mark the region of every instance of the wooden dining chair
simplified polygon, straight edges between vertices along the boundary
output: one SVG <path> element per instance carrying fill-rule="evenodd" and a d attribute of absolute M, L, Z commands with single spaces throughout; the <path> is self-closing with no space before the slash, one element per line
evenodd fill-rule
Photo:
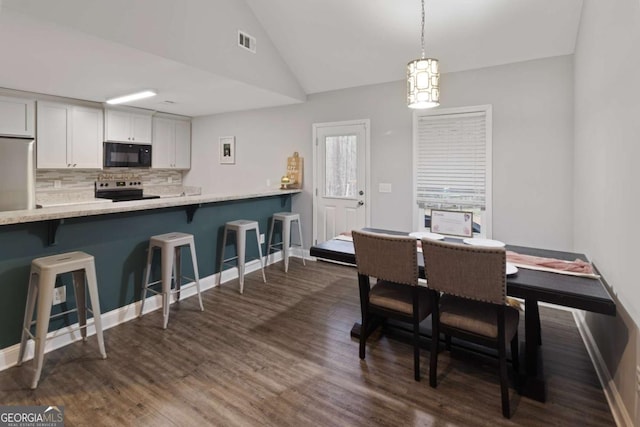
<path fill-rule="evenodd" d="M 359 284 L 362 320 L 359 343 L 359 358 L 365 360 L 365 343 L 373 328 L 373 317 L 392 318 L 413 324 L 414 370 L 414 379 L 420 381 L 419 323 L 431 314 L 431 294 L 428 289 L 418 287 L 417 241 L 410 237 L 385 235 L 354 230 L 353 237 Z M 373 287 L 371 278 L 376 279 Z"/>
<path fill-rule="evenodd" d="M 499 369 L 503 417 L 510 418 L 510 412 L 506 358 L 506 342 L 511 341 L 511 354 L 513 366 L 517 373 L 518 365 L 518 333 L 519 313 L 517 309 L 506 305 L 506 257 L 504 248 L 487 248 L 423 239 L 422 246 L 428 287 L 435 291 L 432 318 L 432 338 L 430 368 L 430 386 L 437 387 L 437 362 L 440 333 L 444 333 L 447 338 L 448 344 L 451 336 L 493 348 L 498 349 Z"/>

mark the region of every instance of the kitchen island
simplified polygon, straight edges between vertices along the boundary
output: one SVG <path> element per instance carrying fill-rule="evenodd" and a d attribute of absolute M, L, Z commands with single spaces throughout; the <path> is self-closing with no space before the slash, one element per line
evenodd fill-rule
<path fill-rule="evenodd" d="M 127 212 L 174 207 L 200 205 L 210 203 L 224 202 L 276 196 L 286 196 L 301 192 L 301 190 L 267 190 L 247 193 L 210 194 L 186 196 L 166 197 L 153 199 L 113 203 L 104 203 L 82 202 L 70 203 L 63 206 L 47 207 L 46 208 L 0 212 L 0 225 L 4 225 L 71 218 Z"/>
<path fill-rule="evenodd" d="M 200 275 L 205 280 L 211 280 L 220 268 L 217 262 L 222 244 L 222 234 L 225 222 L 238 219 L 258 220 L 262 235 L 268 232 L 268 221 L 274 212 L 291 211 L 291 197 L 302 190 L 267 190 L 233 194 L 209 194 L 112 203 L 76 204 L 30 210 L 0 212 L 0 347 L 0 353 L 16 346 L 19 341 L 25 305 L 30 265 L 34 258 L 77 250 L 87 252 L 95 257 L 101 307 L 103 316 L 139 301 L 149 236 L 175 231 L 194 234 Z M 50 331 L 61 328 L 76 322 L 74 315 L 51 322 Z M 74 307 L 64 303 L 53 307 L 53 312 L 61 312 Z M 72 284 L 66 279 L 60 283 L 67 286 L 67 295 L 71 295 Z M 190 262 L 185 262 L 185 275 L 193 277 L 189 268 Z M 159 264 L 154 261 L 154 275 Z M 257 255 L 257 254 L 247 253 L 248 258 Z M 12 362 L 5 357 L 5 365 Z"/>

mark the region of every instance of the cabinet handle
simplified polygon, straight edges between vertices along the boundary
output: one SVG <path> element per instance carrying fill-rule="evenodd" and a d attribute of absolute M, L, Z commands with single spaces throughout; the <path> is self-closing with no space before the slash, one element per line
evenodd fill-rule
<path fill-rule="evenodd" d="M 135 141 L 135 137 L 130 138 L 134 141 Z"/>
<path fill-rule="evenodd" d="M 68 164 L 67 167 L 71 167 L 71 164 Z"/>
<path fill-rule="evenodd" d="M 76 167 L 77 164 L 73 164 L 73 167 Z"/>

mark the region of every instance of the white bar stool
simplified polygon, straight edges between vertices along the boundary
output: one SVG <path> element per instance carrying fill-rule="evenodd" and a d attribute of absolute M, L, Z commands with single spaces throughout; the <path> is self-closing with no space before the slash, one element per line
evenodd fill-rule
<path fill-rule="evenodd" d="M 288 212 L 273 213 L 271 222 L 268 245 L 267 252 L 267 260 L 275 246 L 281 246 L 284 256 L 285 272 L 288 272 L 289 258 L 290 247 L 294 246 L 303 248 L 302 233 L 300 214 Z M 279 243 L 272 243 L 273 233 L 276 221 L 280 222 L 282 226 L 282 241 Z M 291 243 L 291 226 L 294 221 L 298 223 L 299 244 L 295 244 Z M 306 265 L 303 255 L 302 260 L 304 265 Z"/>
<path fill-rule="evenodd" d="M 199 302 L 200 310 L 204 311 L 201 295 L 197 260 L 193 235 L 179 232 L 174 232 L 150 237 L 145 278 L 143 285 L 141 304 L 139 317 L 142 317 L 147 291 L 162 295 L 163 317 L 163 329 L 167 328 L 169 315 L 170 297 L 172 293 L 178 294 L 176 300 L 180 300 L 181 283 L 183 278 L 193 281 L 196 288 Z M 190 278 L 182 275 L 181 270 L 181 249 L 185 246 L 189 246 L 190 250 L 194 274 L 195 278 Z M 154 251 L 157 247 L 161 252 L 161 267 L 162 271 L 161 280 L 149 282 Z M 157 291 L 151 287 L 162 282 L 162 287 L 161 291 Z M 172 287 L 172 278 L 175 283 L 175 288 Z"/>
<path fill-rule="evenodd" d="M 79 327 L 68 332 L 73 332 L 79 329 L 84 341 L 87 337 L 87 311 L 93 314 L 94 324 L 100 353 L 103 359 L 107 358 L 104 344 L 101 321 L 101 316 L 94 257 L 84 252 L 71 252 L 45 257 L 37 258 L 32 261 L 31 265 L 29 286 L 17 366 L 22 364 L 28 338 L 32 338 L 35 342 L 34 357 L 35 372 L 31 387 L 33 390 L 37 387 L 42 370 L 45 345 L 50 319 L 74 312 L 78 312 Z M 57 274 L 72 273 L 74 290 L 77 308 L 51 316 L 51 310 Z M 92 308 L 86 306 L 85 282 L 88 289 Z M 35 322 L 36 328 L 35 338 L 30 331 L 31 327 Z M 33 316 L 36 305 L 37 300 L 37 319 L 33 321 Z"/>
<path fill-rule="evenodd" d="M 218 276 L 218 285 L 220 285 L 224 264 L 229 264 L 236 259 L 237 263 L 240 287 L 239 292 L 243 294 L 244 276 L 245 269 L 246 237 L 247 231 L 255 230 L 257 244 L 263 279 L 266 284 L 266 278 L 264 270 L 264 262 L 261 248 L 259 226 L 257 221 L 243 220 L 237 220 L 225 223 L 220 261 L 220 272 Z M 226 259 L 224 258 L 226 246 L 227 236 L 230 231 L 234 231 L 236 235 L 237 256 Z"/>

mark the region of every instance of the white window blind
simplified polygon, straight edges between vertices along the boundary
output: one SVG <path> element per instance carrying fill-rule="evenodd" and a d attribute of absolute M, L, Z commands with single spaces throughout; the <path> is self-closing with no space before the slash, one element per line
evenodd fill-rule
<path fill-rule="evenodd" d="M 416 200 L 420 208 L 467 209 L 486 210 L 487 201 L 487 119 L 485 111 L 467 113 L 417 116 L 415 125 L 416 133 Z"/>

